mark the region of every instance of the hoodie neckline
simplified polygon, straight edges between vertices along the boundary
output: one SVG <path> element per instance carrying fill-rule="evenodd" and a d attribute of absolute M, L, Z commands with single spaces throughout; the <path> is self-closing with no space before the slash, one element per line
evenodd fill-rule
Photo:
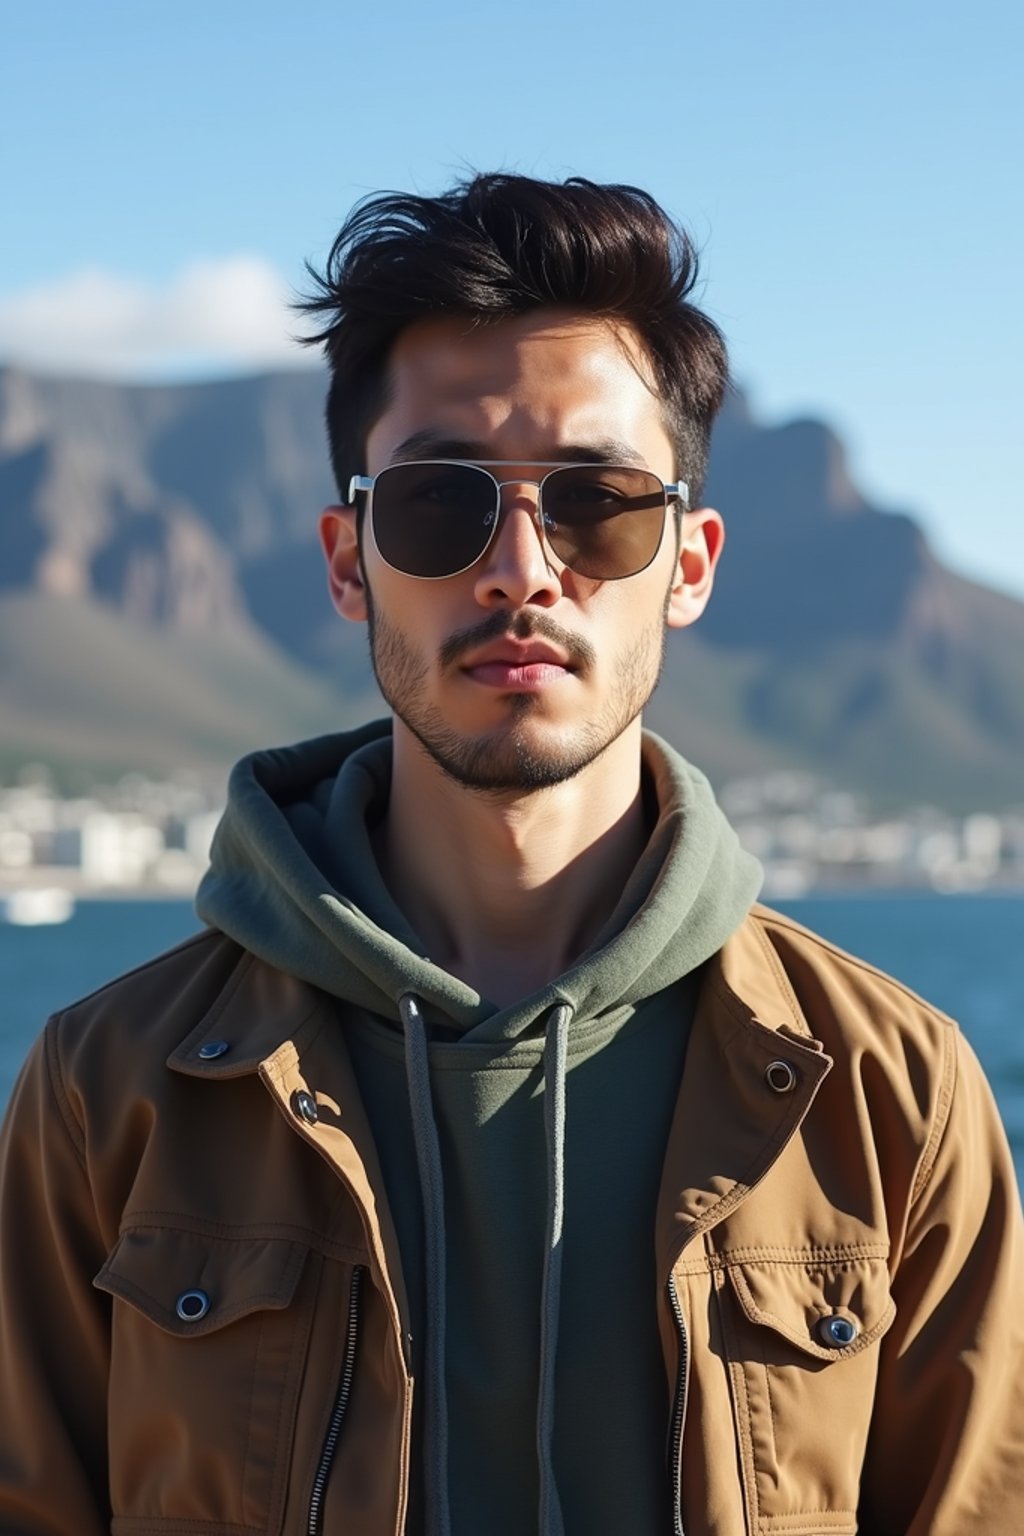
<path fill-rule="evenodd" d="M 661 990 L 709 959 L 741 921 L 760 887 L 760 866 L 741 849 L 704 776 L 652 733 L 643 733 L 644 787 L 659 811 L 647 845 L 611 916 L 588 950 L 556 980 L 510 1006 L 498 1007 L 433 962 L 387 890 L 373 854 L 372 829 L 386 802 L 390 781 L 390 722 L 376 722 L 357 731 L 254 755 L 241 761 L 231 776 L 228 807 L 213 843 L 211 867 L 197 895 L 198 914 L 263 959 L 399 1027 L 398 997 L 406 990 L 416 994 L 431 1032 L 470 1043 L 493 1044 L 542 1036 L 550 1009 L 567 1005 L 580 1021 Z"/>

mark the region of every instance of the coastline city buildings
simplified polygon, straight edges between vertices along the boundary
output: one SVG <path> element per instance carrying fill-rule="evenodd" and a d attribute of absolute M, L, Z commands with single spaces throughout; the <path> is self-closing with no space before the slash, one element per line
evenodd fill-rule
<path fill-rule="evenodd" d="M 803 772 L 780 772 L 721 785 L 719 798 L 745 846 L 762 860 L 766 873 L 765 896 L 787 898 L 827 890 L 916 890 L 961 891 L 1024 888 L 1024 807 L 999 814 L 978 812 L 958 817 L 927 806 L 888 816 L 874 814 L 854 795 L 831 788 Z M 218 793 L 199 780 L 184 775 L 159 783 L 134 774 L 84 797 L 69 799 L 58 796 L 43 770 L 29 770 L 15 784 L 0 787 L 0 897 L 9 918 L 19 893 L 66 892 L 69 897 L 136 894 L 190 897 L 206 865 L 211 839 L 221 812 Z"/>

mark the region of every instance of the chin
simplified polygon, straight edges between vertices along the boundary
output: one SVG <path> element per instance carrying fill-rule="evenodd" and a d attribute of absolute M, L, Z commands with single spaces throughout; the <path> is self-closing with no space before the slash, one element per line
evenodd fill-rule
<path fill-rule="evenodd" d="M 475 735 L 461 732 L 434 720 L 404 718 L 404 722 L 431 759 L 447 776 L 464 787 L 490 794 L 529 794 L 549 789 L 575 778 L 599 758 L 621 731 L 610 733 L 592 722 L 569 730 L 531 719 L 533 701 L 524 696 L 522 704 L 500 728 Z"/>

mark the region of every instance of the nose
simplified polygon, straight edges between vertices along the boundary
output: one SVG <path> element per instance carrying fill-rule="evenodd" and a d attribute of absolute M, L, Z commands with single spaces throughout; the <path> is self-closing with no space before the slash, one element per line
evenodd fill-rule
<path fill-rule="evenodd" d="M 542 534 L 536 483 L 524 481 L 502 483 L 498 528 L 490 545 L 481 558 L 475 581 L 476 597 L 481 606 L 489 608 L 508 606 L 517 608 L 526 605 L 553 606 L 562 595 L 561 574 L 555 566 Z"/>

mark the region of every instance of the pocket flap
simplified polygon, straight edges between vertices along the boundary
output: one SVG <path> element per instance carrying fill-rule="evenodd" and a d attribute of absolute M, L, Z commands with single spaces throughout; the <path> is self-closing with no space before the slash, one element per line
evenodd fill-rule
<path fill-rule="evenodd" d="M 125 1231 L 94 1281 L 94 1286 L 126 1301 L 166 1332 L 185 1338 L 206 1334 L 252 1312 L 289 1306 L 308 1250 L 303 1245 L 279 1239 L 215 1238 L 170 1228 L 148 1228 Z"/>
<path fill-rule="evenodd" d="M 739 1304 L 750 1321 L 772 1329 L 808 1354 L 825 1361 L 849 1357 L 870 1346 L 888 1329 L 896 1313 L 890 1292 L 888 1270 L 884 1259 L 820 1260 L 812 1262 L 754 1262 L 729 1264 L 728 1273 Z"/>

